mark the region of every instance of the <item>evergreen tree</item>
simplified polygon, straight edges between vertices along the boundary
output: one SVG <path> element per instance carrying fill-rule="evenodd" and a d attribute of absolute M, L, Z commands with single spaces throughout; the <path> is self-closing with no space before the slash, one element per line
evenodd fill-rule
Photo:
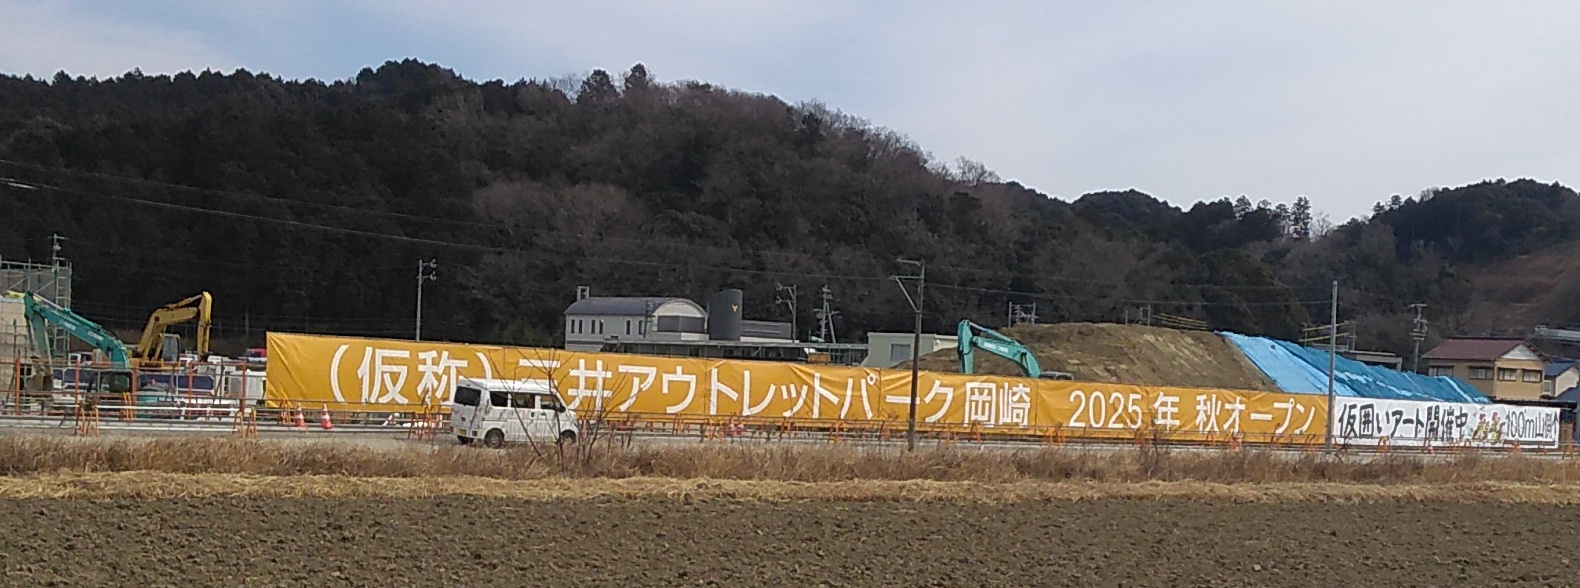
<path fill-rule="evenodd" d="M 1312 240 L 1312 227 L 1313 219 L 1310 201 L 1306 196 L 1298 196 L 1290 208 L 1290 225 L 1293 237 L 1298 240 L 1307 241 Z"/>

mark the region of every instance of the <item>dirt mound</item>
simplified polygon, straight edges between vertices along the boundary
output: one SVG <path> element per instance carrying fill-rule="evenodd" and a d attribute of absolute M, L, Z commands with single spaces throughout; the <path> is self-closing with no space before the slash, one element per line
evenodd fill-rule
<path fill-rule="evenodd" d="M 1134 325 L 1079 323 L 1065 323 L 1051 325 L 1022 325 L 1001 331 L 1031 349 L 1043 370 L 1069 372 L 1078 380 L 1151 386 L 1190 387 L 1278 392 L 1278 387 L 1233 345 L 1216 333 Z M 1023 375 L 1017 366 L 999 357 L 979 352 L 976 356 L 976 373 L 1012 376 Z M 949 349 L 924 356 L 918 360 L 922 369 L 945 372 L 960 372 L 957 350 Z M 909 361 L 901 366 L 909 369 Z"/>

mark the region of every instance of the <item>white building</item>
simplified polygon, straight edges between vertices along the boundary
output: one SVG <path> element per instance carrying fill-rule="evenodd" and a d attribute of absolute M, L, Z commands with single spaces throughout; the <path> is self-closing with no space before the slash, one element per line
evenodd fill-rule
<path fill-rule="evenodd" d="M 695 302 L 681 298 L 663 297 L 589 297 L 579 299 L 564 311 L 566 340 L 565 349 L 575 351 L 599 351 L 606 341 L 707 341 L 707 311 Z"/>
<path fill-rule="evenodd" d="M 868 333 L 868 355 L 861 367 L 880 368 L 890 368 L 910 360 L 912 356 L 912 345 L 915 337 L 914 333 Z M 920 338 L 919 357 L 942 350 L 957 348 L 957 337 L 953 335 L 940 335 L 923 333 Z"/>
<path fill-rule="evenodd" d="M 29 340 L 28 327 L 24 313 L 25 306 L 21 299 L 0 295 L 0 390 L 8 390 L 16 385 L 15 367 L 19 358 L 25 359 L 33 354 Z"/>

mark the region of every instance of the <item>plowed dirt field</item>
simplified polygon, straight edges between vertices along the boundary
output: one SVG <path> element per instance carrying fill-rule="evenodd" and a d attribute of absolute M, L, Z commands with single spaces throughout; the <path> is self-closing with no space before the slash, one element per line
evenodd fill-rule
<path fill-rule="evenodd" d="M 1226 502 L 1112 500 L 970 504 L 895 502 L 763 502 L 732 500 L 624 499 L 529 501 L 454 496 L 418 499 L 198 498 L 167 500 L 99 500 L 17 499 L 0 502 L 0 552 L 7 586 L 609 586 L 636 587 L 707 586 L 1266 586 L 1331 588 L 1341 586 L 1579 586 L 1571 538 L 1580 525 L 1580 509 L 1552 506 L 1394 502 L 1370 504 L 1237 504 Z"/>

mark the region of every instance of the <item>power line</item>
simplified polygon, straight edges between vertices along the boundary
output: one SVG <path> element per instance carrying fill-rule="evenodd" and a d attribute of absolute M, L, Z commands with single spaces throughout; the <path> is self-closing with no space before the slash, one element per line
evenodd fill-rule
<path fill-rule="evenodd" d="M 1130 299 L 1112 297 L 1086 296 L 1059 294 L 1036 293 L 999 289 L 964 286 L 951 284 L 929 283 L 929 287 L 965 291 L 1010 295 L 1056 300 L 1110 301 L 1116 303 L 1215 307 L 1224 306 L 1286 306 L 1290 305 L 1307 306 L 1326 303 L 1327 301 L 1257 302 L 1223 303 L 1200 301 Z"/>
<path fill-rule="evenodd" d="M 225 190 L 210 189 L 124 176 L 120 176 L 0 159 L 0 163 L 25 167 L 41 171 L 58 171 L 112 181 L 120 181 L 204 194 L 255 199 L 274 203 L 307 205 L 342 212 L 364 214 L 422 222 L 438 223 L 473 228 L 480 228 L 503 231 L 513 236 L 520 232 L 535 234 L 624 242 L 646 246 L 658 241 L 670 246 L 730 253 L 741 253 L 742 249 L 679 242 L 670 240 L 639 239 L 571 232 L 540 228 L 518 227 L 502 223 L 490 223 L 425 216 L 389 211 L 368 209 Z M 875 258 L 855 256 L 834 256 L 786 251 L 750 250 L 755 254 L 786 256 L 815 260 L 839 259 L 877 262 Z M 13 187 L 29 189 L 28 184 L 16 183 Z"/>
<path fill-rule="evenodd" d="M 171 255 L 162 253 L 157 256 L 159 261 L 173 261 L 215 266 L 235 267 L 245 269 L 274 269 L 296 271 L 334 271 L 367 270 L 406 269 L 410 264 L 373 265 L 363 264 L 335 265 L 302 265 L 298 263 L 270 263 L 220 260 Z M 86 240 L 75 238 L 74 249 L 81 249 L 81 245 L 88 244 L 90 249 L 115 253 L 120 251 L 119 248 L 91 240 L 91 236 Z M 82 265 L 81 261 L 75 261 L 74 265 Z"/>
<path fill-rule="evenodd" d="M 224 217 L 268 222 L 305 228 L 442 247 L 449 247 L 493 253 L 535 253 L 518 248 L 463 243 L 426 238 L 398 235 L 284 219 L 171 203 L 161 202 L 35 183 L 7 186 L 31 191 L 49 190 L 70 194 L 98 197 L 178 211 L 211 214 Z M 579 254 L 555 253 L 562 256 L 601 262 L 678 269 L 708 269 L 756 275 L 794 276 L 843 280 L 867 280 L 876 281 L 884 279 L 871 276 L 859 276 L 748 269 L 694 264 L 690 265 L 659 262 L 607 258 Z"/>
<path fill-rule="evenodd" d="M 330 315 L 301 315 L 295 316 L 230 313 L 216 313 L 213 320 L 216 325 L 235 323 L 250 323 L 261 328 L 273 326 L 299 326 L 304 321 L 315 323 L 342 325 L 355 325 L 359 328 L 370 327 L 399 328 L 404 333 L 410 332 L 410 319 L 346 317 Z M 105 305 L 90 303 L 76 303 L 74 310 L 90 318 L 131 325 L 143 324 L 148 319 L 148 313 L 116 305 Z M 469 324 L 462 322 L 424 319 L 425 326 L 434 324 L 470 328 Z"/>
<path fill-rule="evenodd" d="M 253 199 L 268 202 L 316 207 L 324 209 L 433 223 L 451 224 L 474 228 L 500 228 L 500 226 L 462 220 L 431 217 L 398 212 L 372 209 L 270 196 L 260 194 L 205 188 L 132 177 L 106 174 L 56 166 L 48 166 L 5 159 L 0 159 L 0 163 L 47 172 L 60 172 L 110 181 L 115 181 L 216 196 L 224 196 Z"/>
<path fill-rule="evenodd" d="M 311 206 L 348 213 L 363 214 L 422 222 L 501 231 L 513 237 L 520 233 L 621 242 L 647 247 L 659 242 L 670 247 L 737 254 L 742 253 L 743 249 L 689 243 L 660 239 L 638 239 L 615 236 L 597 235 L 549 229 L 516 227 L 503 223 L 491 223 L 434 217 L 285 198 L 242 192 L 197 187 L 146 179 L 0 159 L 0 163 L 47 172 L 60 172 L 110 181 L 116 181 L 194 193 L 255 199 L 268 202 Z M 798 258 L 816 261 L 841 260 L 869 263 L 883 268 L 888 264 L 880 259 L 868 256 L 836 256 L 788 251 L 748 250 L 751 254 Z M 1286 286 L 1227 286 L 1220 284 L 1170 284 L 1158 285 L 1178 289 L 1231 288 L 1240 290 L 1288 291 L 1294 289 Z M 1018 274 L 997 270 L 931 264 L 932 269 L 1013 279 Z M 1035 279 L 1066 283 L 1121 287 L 1129 284 L 1108 280 L 1042 275 Z M 12 181 L 11 186 L 21 189 L 31 189 L 27 184 Z"/>
<path fill-rule="evenodd" d="M 539 254 L 519 248 L 472 244 L 362 230 L 171 203 L 154 201 L 43 184 L 21 184 L 8 181 L 7 187 L 32 193 L 43 190 L 93 197 L 98 197 L 171 210 L 210 214 L 224 217 L 267 222 L 318 230 L 442 247 L 448 247 L 493 253 Z M 886 277 L 828 274 L 770 270 L 759 270 L 700 264 L 680 264 L 639 260 L 619 259 L 588 255 L 556 252 L 555 255 L 599 262 L 676 269 L 691 269 L 712 270 L 752 275 L 800 277 L 855 281 L 889 281 Z M 935 287 L 957 290 L 1052 299 L 1105 301 L 1128 304 L 1169 304 L 1185 306 L 1286 306 L 1287 302 L 1257 302 L 1223 303 L 1134 299 L 1099 296 L 1082 296 L 1062 294 L 1049 294 L 935 283 Z M 1322 303 L 1327 301 L 1298 301 L 1303 306 Z M 1216 285 L 1212 286 L 1232 291 L 1237 287 Z"/>
<path fill-rule="evenodd" d="M 238 275 L 234 273 L 227 273 L 222 280 L 228 283 L 269 284 L 295 284 L 320 283 L 324 280 L 321 276 L 303 275 L 314 272 L 347 272 L 366 269 L 371 270 L 380 269 L 376 266 L 333 268 L 308 266 L 301 268 L 297 273 L 289 273 L 287 268 L 271 268 L 282 271 L 281 275 L 269 277 L 260 276 Z M 191 273 L 157 267 L 130 267 L 123 263 L 100 263 L 92 261 L 86 263 L 78 260 L 74 263 L 74 267 L 115 268 L 129 269 L 138 275 L 148 275 L 178 277 L 190 277 Z"/>

